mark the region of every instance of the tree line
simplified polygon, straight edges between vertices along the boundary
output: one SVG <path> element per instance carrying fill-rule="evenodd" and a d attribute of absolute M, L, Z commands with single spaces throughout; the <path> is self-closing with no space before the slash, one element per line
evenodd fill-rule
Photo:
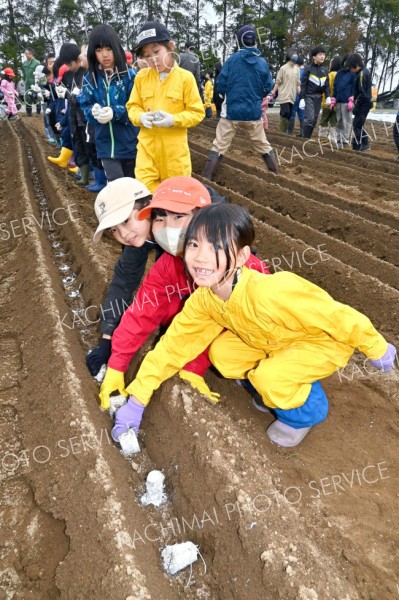
<path fill-rule="evenodd" d="M 126 49 L 132 49 L 139 28 L 146 20 L 159 20 L 167 26 L 180 49 L 188 38 L 193 41 L 204 68 L 211 69 L 218 58 L 224 60 L 234 47 L 234 35 L 241 25 L 249 23 L 258 28 L 261 52 L 268 60 L 274 74 L 284 61 L 285 49 L 294 44 L 306 57 L 313 46 L 323 43 L 327 50 L 327 57 L 357 51 L 362 54 L 380 91 L 393 89 L 399 70 L 399 0 L 144 0 L 31 0 L 28 5 L 22 0 L 0 0 L 0 63 L 18 69 L 26 46 L 33 46 L 37 59 L 42 60 L 45 54 L 56 49 L 64 41 L 82 42 L 95 25 L 106 21 L 116 29 Z M 209 12 L 217 13 L 217 25 L 209 22 Z"/>

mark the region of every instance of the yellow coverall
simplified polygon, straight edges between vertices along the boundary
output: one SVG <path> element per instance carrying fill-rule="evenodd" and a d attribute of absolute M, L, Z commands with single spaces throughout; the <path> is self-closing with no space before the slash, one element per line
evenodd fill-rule
<path fill-rule="evenodd" d="M 387 342 L 376 330 L 368 318 L 351 307 L 337 302 L 324 290 L 291 272 L 281 272 L 271 275 L 265 275 L 243 267 L 241 276 L 230 297 L 225 303 L 209 289 L 199 287 L 187 301 L 153 351 L 148 353 L 134 381 L 126 389 L 144 404 L 149 402 L 153 391 L 199 354 L 213 341 L 209 354 L 210 359 L 224 377 L 238 379 L 249 378 L 267 406 L 286 410 L 302 406 L 309 396 L 312 383 L 327 377 L 346 364 L 356 348 L 374 361 L 382 357 L 387 349 Z"/>
<path fill-rule="evenodd" d="M 204 104 L 205 108 L 210 108 L 212 104 L 213 94 L 213 86 L 212 81 L 208 80 L 207 80 L 204 87 Z"/>
<path fill-rule="evenodd" d="M 133 125 L 140 126 L 138 140 L 135 177 L 147 186 L 152 194 L 161 181 L 174 176 L 191 176 L 191 160 L 187 137 L 187 128 L 195 126 L 203 120 L 205 112 L 193 74 L 176 65 L 162 82 L 158 72 L 151 67 L 140 70 L 136 76 L 130 98 L 126 106 L 129 118 Z M 162 110 L 174 115 L 174 126 L 167 128 L 152 126 L 151 130 L 141 127 L 140 117 L 143 112 Z"/>

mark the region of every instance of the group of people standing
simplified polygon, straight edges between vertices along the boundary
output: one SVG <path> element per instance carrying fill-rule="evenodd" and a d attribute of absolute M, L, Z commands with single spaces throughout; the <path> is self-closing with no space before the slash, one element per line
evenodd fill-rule
<path fill-rule="evenodd" d="M 369 141 L 364 125 L 368 114 L 373 105 L 372 100 L 372 84 L 369 70 L 365 67 L 362 57 L 356 53 L 347 53 L 343 57 L 337 56 L 333 57 L 328 70 L 324 65 L 326 57 L 326 49 L 320 45 L 311 50 L 311 63 L 304 67 L 304 60 L 294 48 L 287 52 L 285 65 L 278 71 L 276 81 L 268 101 L 273 101 L 278 91 L 280 106 L 280 132 L 289 134 L 293 132 L 296 114 L 298 114 L 300 125 L 300 136 L 310 140 L 317 124 L 321 108 L 322 112 L 319 127 L 319 137 L 328 137 L 337 148 L 348 148 L 352 137 L 352 150 L 364 152 L 370 150 Z"/>

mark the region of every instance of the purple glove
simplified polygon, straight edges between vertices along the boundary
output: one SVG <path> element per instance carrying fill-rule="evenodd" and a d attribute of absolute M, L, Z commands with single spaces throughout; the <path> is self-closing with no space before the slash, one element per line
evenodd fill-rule
<path fill-rule="evenodd" d="M 117 442 L 121 434 L 132 428 L 137 434 L 139 429 L 145 407 L 145 406 L 135 401 L 132 396 L 130 396 L 127 403 L 123 405 L 120 409 L 116 411 L 114 425 L 111 433 L 113 440 Z"/>
<path fill-rule="evenodd" d="M 352 96 L 353 97 L 349 97 L 348 101 L 347 106 L 348 111 L 352 111 L 354 107 L 354 97 Z"/>
<path fill-rule="evenodd" d="M 370 360 L 371 364 L 377 368 L 382 370 L 383 372 L 387 372 L 391 370 L 394 364 L 395 358 L 397 353 L 396 349 L 392 344 L 388 344 L 388 348 L 384 355 L 380 359 L 374 360 Z"/>

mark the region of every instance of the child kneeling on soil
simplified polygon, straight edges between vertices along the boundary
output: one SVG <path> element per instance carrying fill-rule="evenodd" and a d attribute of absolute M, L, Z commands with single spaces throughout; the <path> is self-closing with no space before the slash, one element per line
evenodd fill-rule
<path fill-rule="evenodd" d="M 162 240 L 157 244 L 151 232 L 151 221 L 147 218 L 137 218 L 140 210 L 148 206 L 152 196 L 144 184 L 135 179 L 127 177 L 110 182 L 98 195 L 95 202 L 95 213 L 100 223 L 93 238 L 95 243 L 99 241 L 106 230 L 123 247 L 122 254 L 115 265 L 114 274 L 101 309 L 101 330 L 102 336 L 98 346 L 90 351 L 86 358 L 86 364 L 92 376 L 97 377 L 103 366 L 107 364 L 111 354 L 111 337 L 118 325 L 125 310 L 131 305 L 133 294 L 142 280 L 150 251 L 156 250 L 156 261 L 164 249 L 168 252 L 172 252 Z M 167 199 L 163 198 L 161 208 L 153 221 L 153 226 L 156 236 L 162 236 L 162 230 L 167 228 L 169 238 L 173 235 L 172 228 L 181 233 L 182 221 L 186 216 L 186 206 L 182 215 L 174 213 L 166 214 L 162 207 L 166 207 Z M 188 181 L 191 192 L 200 198 L 202 192 L 209 195 L 212 202 L 227 202 L 227 199 L 210 186 L 204 186 L 192 178 L 175 178 L 171 180 L 177 185 Z M 141 288 L 135 304 L 142 302 L 148 312 L 149 296 L 145 294 L 152 294 L 152 289 Z M 180 288 L 185 288 L 187 278 L 182 267 L 182 283 L 179 279 Z M 171 289 L 177 283 L 173 281 L 163 281 L 164 286 L 169 283 Z M 168 278 L 168 271 L 164 270 L 163 277 Z M 155 319 L 154 330 L 158 324 Z M 168 305 L 172 302 L 169 297 Z"/>
<path fill-rule="evenodd" d="M 269 438 L 278 445 L 289 447 L 299 444 L 312 427 L 326 419 L 328 411 L 328 401 L 319 381 L 345 366 L 356 348 L 365 353 L 375 367 L 388 371 L 393 365 L 397 350 L 377 332 L 368 318 L 351 307 L 337 302 L 325 290 L 290 272 L 281 272 L 266 276 L 245 267 L 254 237 L 254 229 L 248 212 L 243 208 L 231 205 L 209 206 L 198 213 L 188 228 L 184 246 L 185 266 L 198 287 L 152 352 L 147 354 L 135 379 L 125 390 L 130 396 L 128 402 L 117 411 L 112 435 L 115 440 L 130 427 L 138 431 L 145 407 L 155 390 L 190 360 L 210 344 L 209 355 L 211 361 L 224 377 L 235 379 L 248 378 L 276 418 L 267 431 Z"/>
<path fill-rule="evenodd" d="M 137 219 L 147 219 L 151 214 L 152 222 L 152 232 L 155 240 L 165 251 L 152 267 L 144 279 L 131 306 L 127 309 L 112 336 L 112 353 L 108 362 L 108 368 L 100 392 L 101 407 L 108 410 L 110 403 L 110 394 L 115 391 L 125 393 L 124 374 L 136 352 L 143 346 L 150 334 L 154 333 L 159 326 L 166 328 L 181 310 L 195 288 L 193 280 L 186 272 L 182 255 L 186 229 L 196 213 L 211 203 L 211 197 L 206 187 L 192 177 L 176 177 L 163 181 L 157 189 L 149 206 L 140 211 Z M 204 379 L 204 375 L 210 365 L 206 345 L 201 350 L 182 366 L 179 375 L 212 401 L 218 401 L 219 395 L 211 392 Z M 257 257 L 250 255 L 248 259 L 249 268 L 268 272 Z"/>

